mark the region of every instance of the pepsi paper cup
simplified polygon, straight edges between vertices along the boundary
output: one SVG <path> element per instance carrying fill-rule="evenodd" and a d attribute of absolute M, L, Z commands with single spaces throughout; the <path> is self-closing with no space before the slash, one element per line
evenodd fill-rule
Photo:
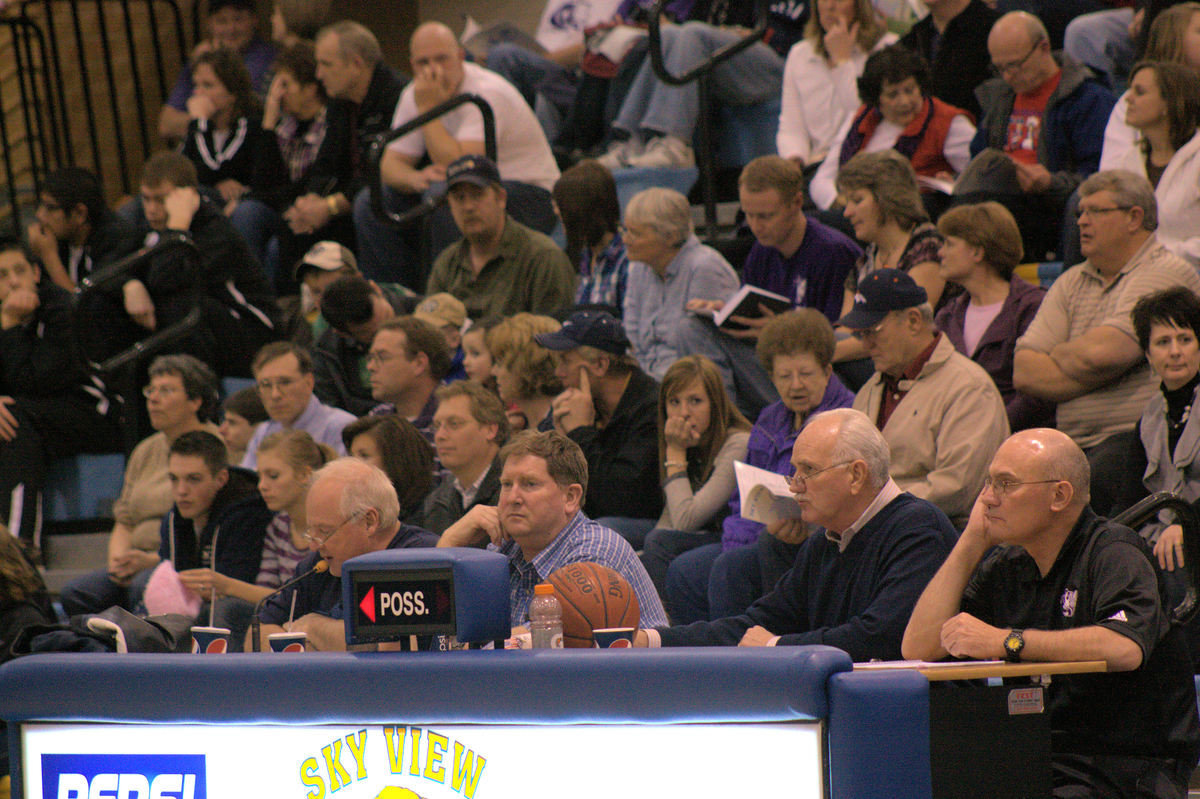
<path fill-rule="evenodd" d="M 307 650 L 307 635 L 303 632 L 281 632 L 268 635 L 269 644 L 272 652 L 281 653 L 301 653 Z"/>
<path fill-rule="evenodd" d="M 224 654 L 228 652 L 230 630 L 226 628 L 195 626 L 191 627 L 192 640 L 192 653 L 205 654 Z"/>
<path fill-rule="evenodd" d="M 594 644 L 596 648 L 632 648 L 636 628 L 601 628 L 593 630 Z"/>

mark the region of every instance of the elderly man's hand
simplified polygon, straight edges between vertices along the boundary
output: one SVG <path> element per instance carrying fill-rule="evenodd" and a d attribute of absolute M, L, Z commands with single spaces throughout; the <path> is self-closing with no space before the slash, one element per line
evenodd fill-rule
<path fill-rule="evenodd" d="M 810 533 L 810 527 L 801 519 L 786 519 L 775 522 L 766 525 L 766 531 L 771 535 L 784 543 L 795 545 L 799 544 L 806 540 Z"/>
<path fill-rule="evenodd" d="M 775 638 L 774 634 L 762 627 L 757 625 L 748 629 L 744 634 L 738 645 L 740 647 L 748 647 L 767 646 L 772 638 Z"/>
<path fill-rule="evenodd" d="M 580 369 L 580 388 L 567 388 L 552 401 L 552 412 L 555 425 L 559 432 L 567 435 L 576 428 L 595 424 L 595 409 L 587 369 Z"/>
<path fill-rule="evenodd" d="M 1015 162 L 1017 180 L 1023 192 L 1028 193 L 1043 193 L 1051 187 L 1052 180 L 1050 172 L 1040 164 L 1026 164 L 1019 162 Z"/>
<path fill-rule="evenodd" d="M 965 612 L 960 612 L 946 621 L 941 627 L 941 645 L 948 653 L 956 657 L 978 659 L 1002 659 L 1005 655 L 1003 643 L 1008 631 L 994 627 Z"/>

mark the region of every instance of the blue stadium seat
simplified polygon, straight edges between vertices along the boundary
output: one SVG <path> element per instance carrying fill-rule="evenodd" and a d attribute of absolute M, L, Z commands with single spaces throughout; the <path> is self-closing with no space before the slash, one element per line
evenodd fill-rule
<path fill-rule="evenodd" d="M 112 505 L 122 489 L 125 458 L 123 454 L 83 454 L 55 460 L 51 463 L 43 496 L 43 515 L 46 522 L 77 521 L 112 517 Z"/>
<path fill-rule="evenodd" d="M 776 139 L 781 103 L 778 97 L 766 102 L 745 106 L 730 106 L 718 104 L 717 124 L 715 132 L 718 166 L 739 169 L 755 158 L 776 153 Z"/>
<path fill-rule="evenodd" d="M 643 190 L 654 186 L 675 189 L 686 196 L 698 179 L 699 171 L 696 167 L 670 169 L 635 167 L 615 170 L 613 176 L 616 183 L 619 202 L 622 211 L 632 197 Z"/>
<path fill-rule="evenodd" d="M 221 379 L 221 391 L 222 397 L 228 397 L 244 388 L 250 388 L 254 386 L 255 382 L 253 378 L 231 377 L 225 377 Z"/>

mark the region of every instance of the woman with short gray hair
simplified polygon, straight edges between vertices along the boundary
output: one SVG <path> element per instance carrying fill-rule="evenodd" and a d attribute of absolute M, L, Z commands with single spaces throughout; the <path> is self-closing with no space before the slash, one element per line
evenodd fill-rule
<path fill-rule="evenodd" d="M 644 370 L 659 380 L 681 355 L 676 342 L 676 333 L 683 319 L 688 301 L 694 299 L 726 299 L 739 288 L 740 282 L 734 270 L 719 252 L 701 243 L 694 233 L 688 200 L 676 190 L 655 187 L 639 192 L 627 204 L 622 232 L 630 265 L 624 304 L 623 323 L 638 362 Z"/>

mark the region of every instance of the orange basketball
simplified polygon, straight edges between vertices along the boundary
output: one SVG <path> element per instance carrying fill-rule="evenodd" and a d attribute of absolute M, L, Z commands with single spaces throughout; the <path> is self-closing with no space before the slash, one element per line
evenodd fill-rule
<path fill-rule="evenodd" d="M 618 572 L 593 562 L 567 564 L 550 575 L 549 582 L 554 585 L 558 599 L 562 607 L 564 648 L 591 648 L 593 644 L 593 630 L 616 627 L 637 627 L 640 620 L 640 610 L 637 597 L 629 584 Z"/>

